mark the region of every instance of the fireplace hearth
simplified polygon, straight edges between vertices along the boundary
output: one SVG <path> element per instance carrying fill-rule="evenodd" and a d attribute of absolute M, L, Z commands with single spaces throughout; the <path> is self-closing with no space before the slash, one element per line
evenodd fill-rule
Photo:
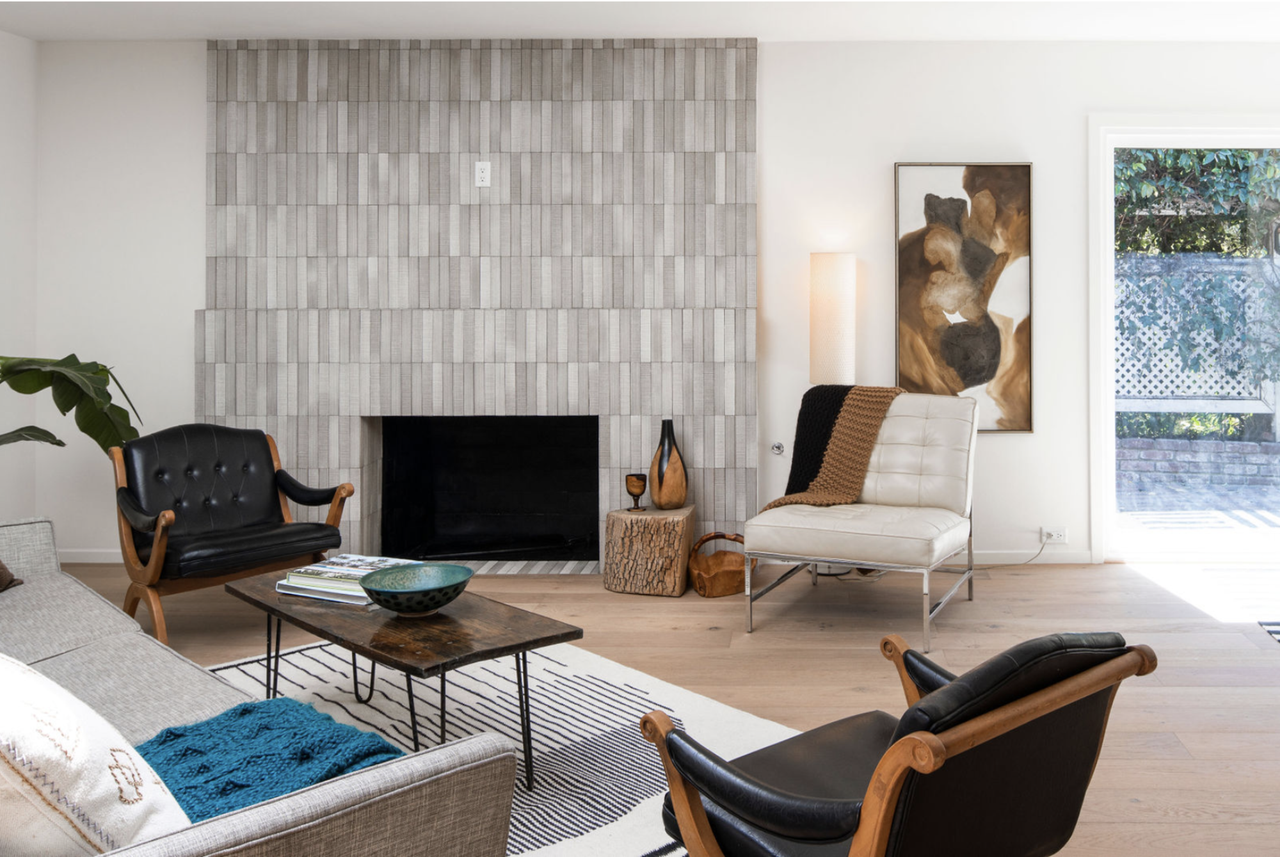
<path fill-rule="evenodd" d="M 424 560 L 596 560 L 599 552 L 599 428 L 596 416 L 465 416 L 461 417 L 385 417 L 382 421 L 383 467 L 382 554 Z"/>

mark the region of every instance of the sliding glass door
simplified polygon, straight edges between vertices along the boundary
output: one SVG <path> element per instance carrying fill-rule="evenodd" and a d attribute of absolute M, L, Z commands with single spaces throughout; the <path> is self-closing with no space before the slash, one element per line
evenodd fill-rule
<path fill-rule="evenodd" d="M 1280 148 L 1167 148 L 1130 146 L 1113 148 L 1114 413 L 1115 493 L 1108 552 L 1126 559 L 1275 557 L 1280 546 L 1280 453 L 1276 389 L 1280 365 Z"/>

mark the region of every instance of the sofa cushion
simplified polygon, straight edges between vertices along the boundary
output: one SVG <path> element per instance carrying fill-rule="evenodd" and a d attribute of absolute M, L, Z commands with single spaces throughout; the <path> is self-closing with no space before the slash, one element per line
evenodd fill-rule
<path fill-rule="evenodd" d="M 205 719 L 252 698 L 248 695 L 193 663 L 139 630 L 110 636 L 66 653 L 34 663 L 33 667 L 76 695 L 114 725 L 132 745 L 147 739 L 166 727 Z"/>
<path fill-rule="evenodd" d="M 96 854 L 168 834 L 189 826 L 188 818 L 153 769 L 106 720 L 62 687 L 15 659 L 0 656 L 0 776 L 0 853 L 14 857 Z"/>
<path fill-rule="evenodd" d="M 136 748 L 161 776 L 193 823 L 268 800 L 405 754 L 380 735 L 340 723 L 306 704 L 284 697 L 244 703 L 210 719 L 187 725 L 167 728 Z"/>
<path fill-rule="evenodd" d="M 319 523 L 266 523 L 230 530 L 169 536 L 162 572 L 163 578 L 181 578 L 210 576 L 331 549 L 341 546 L 341 534 L 338 528 Z M 144 564 L 150 559 L 150 545 L 138 554 Z"/>
<path fill-rule="evenodd" d="M 76 579 L 62 573 L 58 565 L 52 525 L 45 519 L 0 524 L 0 556 L 16 577 L 25 579 L 24 585 L 5 591 L 0 598 L 0 652 L 28 664 L 60 654 L 112 635 L 136 630 L 140 627 L 123 612 Z"/>
<path fill-rule="evenodd" d="M 932 566 L 964 547 L 969 534 L 969 520 L 949 510 L 929 507 L 891 506 L 859 503 L 827 507 L 799 505 L 776 507 L 751 518 L 745 525 L 745 545 L 749 552 L 848 561 L 852 563 L 881 563 L 920 567 Z"/>

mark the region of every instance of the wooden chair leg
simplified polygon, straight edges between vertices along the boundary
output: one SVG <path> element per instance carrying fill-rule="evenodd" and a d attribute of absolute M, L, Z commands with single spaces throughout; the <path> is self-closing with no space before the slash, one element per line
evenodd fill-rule
<path fill-rule="evenodd" d="M 135 617 L 139 601 L 145 601 L 149 613 L 152 619 L 155 637 L 163 644 L 168 645 L 167 629 L 159 594 L 155 589 L 133 582 L 128 589 L 123 608 L 130 617 Z"/>
<path fill-rule="evenodd" d="M 122 609 L 130 618 L 135 618 L 139 602 L 142 595 L 142 587 L 137 582 L 131 582 L 128 588 Z"/>

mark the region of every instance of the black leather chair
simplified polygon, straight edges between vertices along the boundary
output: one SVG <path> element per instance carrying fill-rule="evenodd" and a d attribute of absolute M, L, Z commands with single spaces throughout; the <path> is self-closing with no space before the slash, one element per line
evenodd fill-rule
<path fill-rule="evenodd" d="M 123 610 L 133 617 L 141 599 L 147 603 L 158 640 L 168 642 L 159 596 L 222 584 L 230 580 L 317 561 L 327 550 L 341 546 L 339 527 L 345 502 L 355 491 L 349 482 L 329 489 L 307 488 L 282 469 L 274 440 L 263 431 L 199 424 L 173 427 L 108 450 L 115 469 L 120 544 L 131 580 Z M 294 523 L 286 500 L 309 506 L 330 506 L 325 523 Z"/>
<path fill-rule="evenodd" d="M 1036 857 L 1058 853 L 1071 837 L 1102 744 L 1111 705 L 1121 680 L 1155 670 L 1156 655 L 1146 646 L 1127 647 L 1118 633 L 1052 635 L 1022 643 L 957 678 L 892 635 L 882 641 L 882 653 L 895 662 L 910 707 L 900 719 L 879 710 L 840 720 L 731 761 L 725 761 L 684 733 L 663 712 L 653 711 L 640 722 L 643 734 L 659 748 L 670 788 L 663 811 L 667 831 L 695 857 L 964 857 Z"/>

